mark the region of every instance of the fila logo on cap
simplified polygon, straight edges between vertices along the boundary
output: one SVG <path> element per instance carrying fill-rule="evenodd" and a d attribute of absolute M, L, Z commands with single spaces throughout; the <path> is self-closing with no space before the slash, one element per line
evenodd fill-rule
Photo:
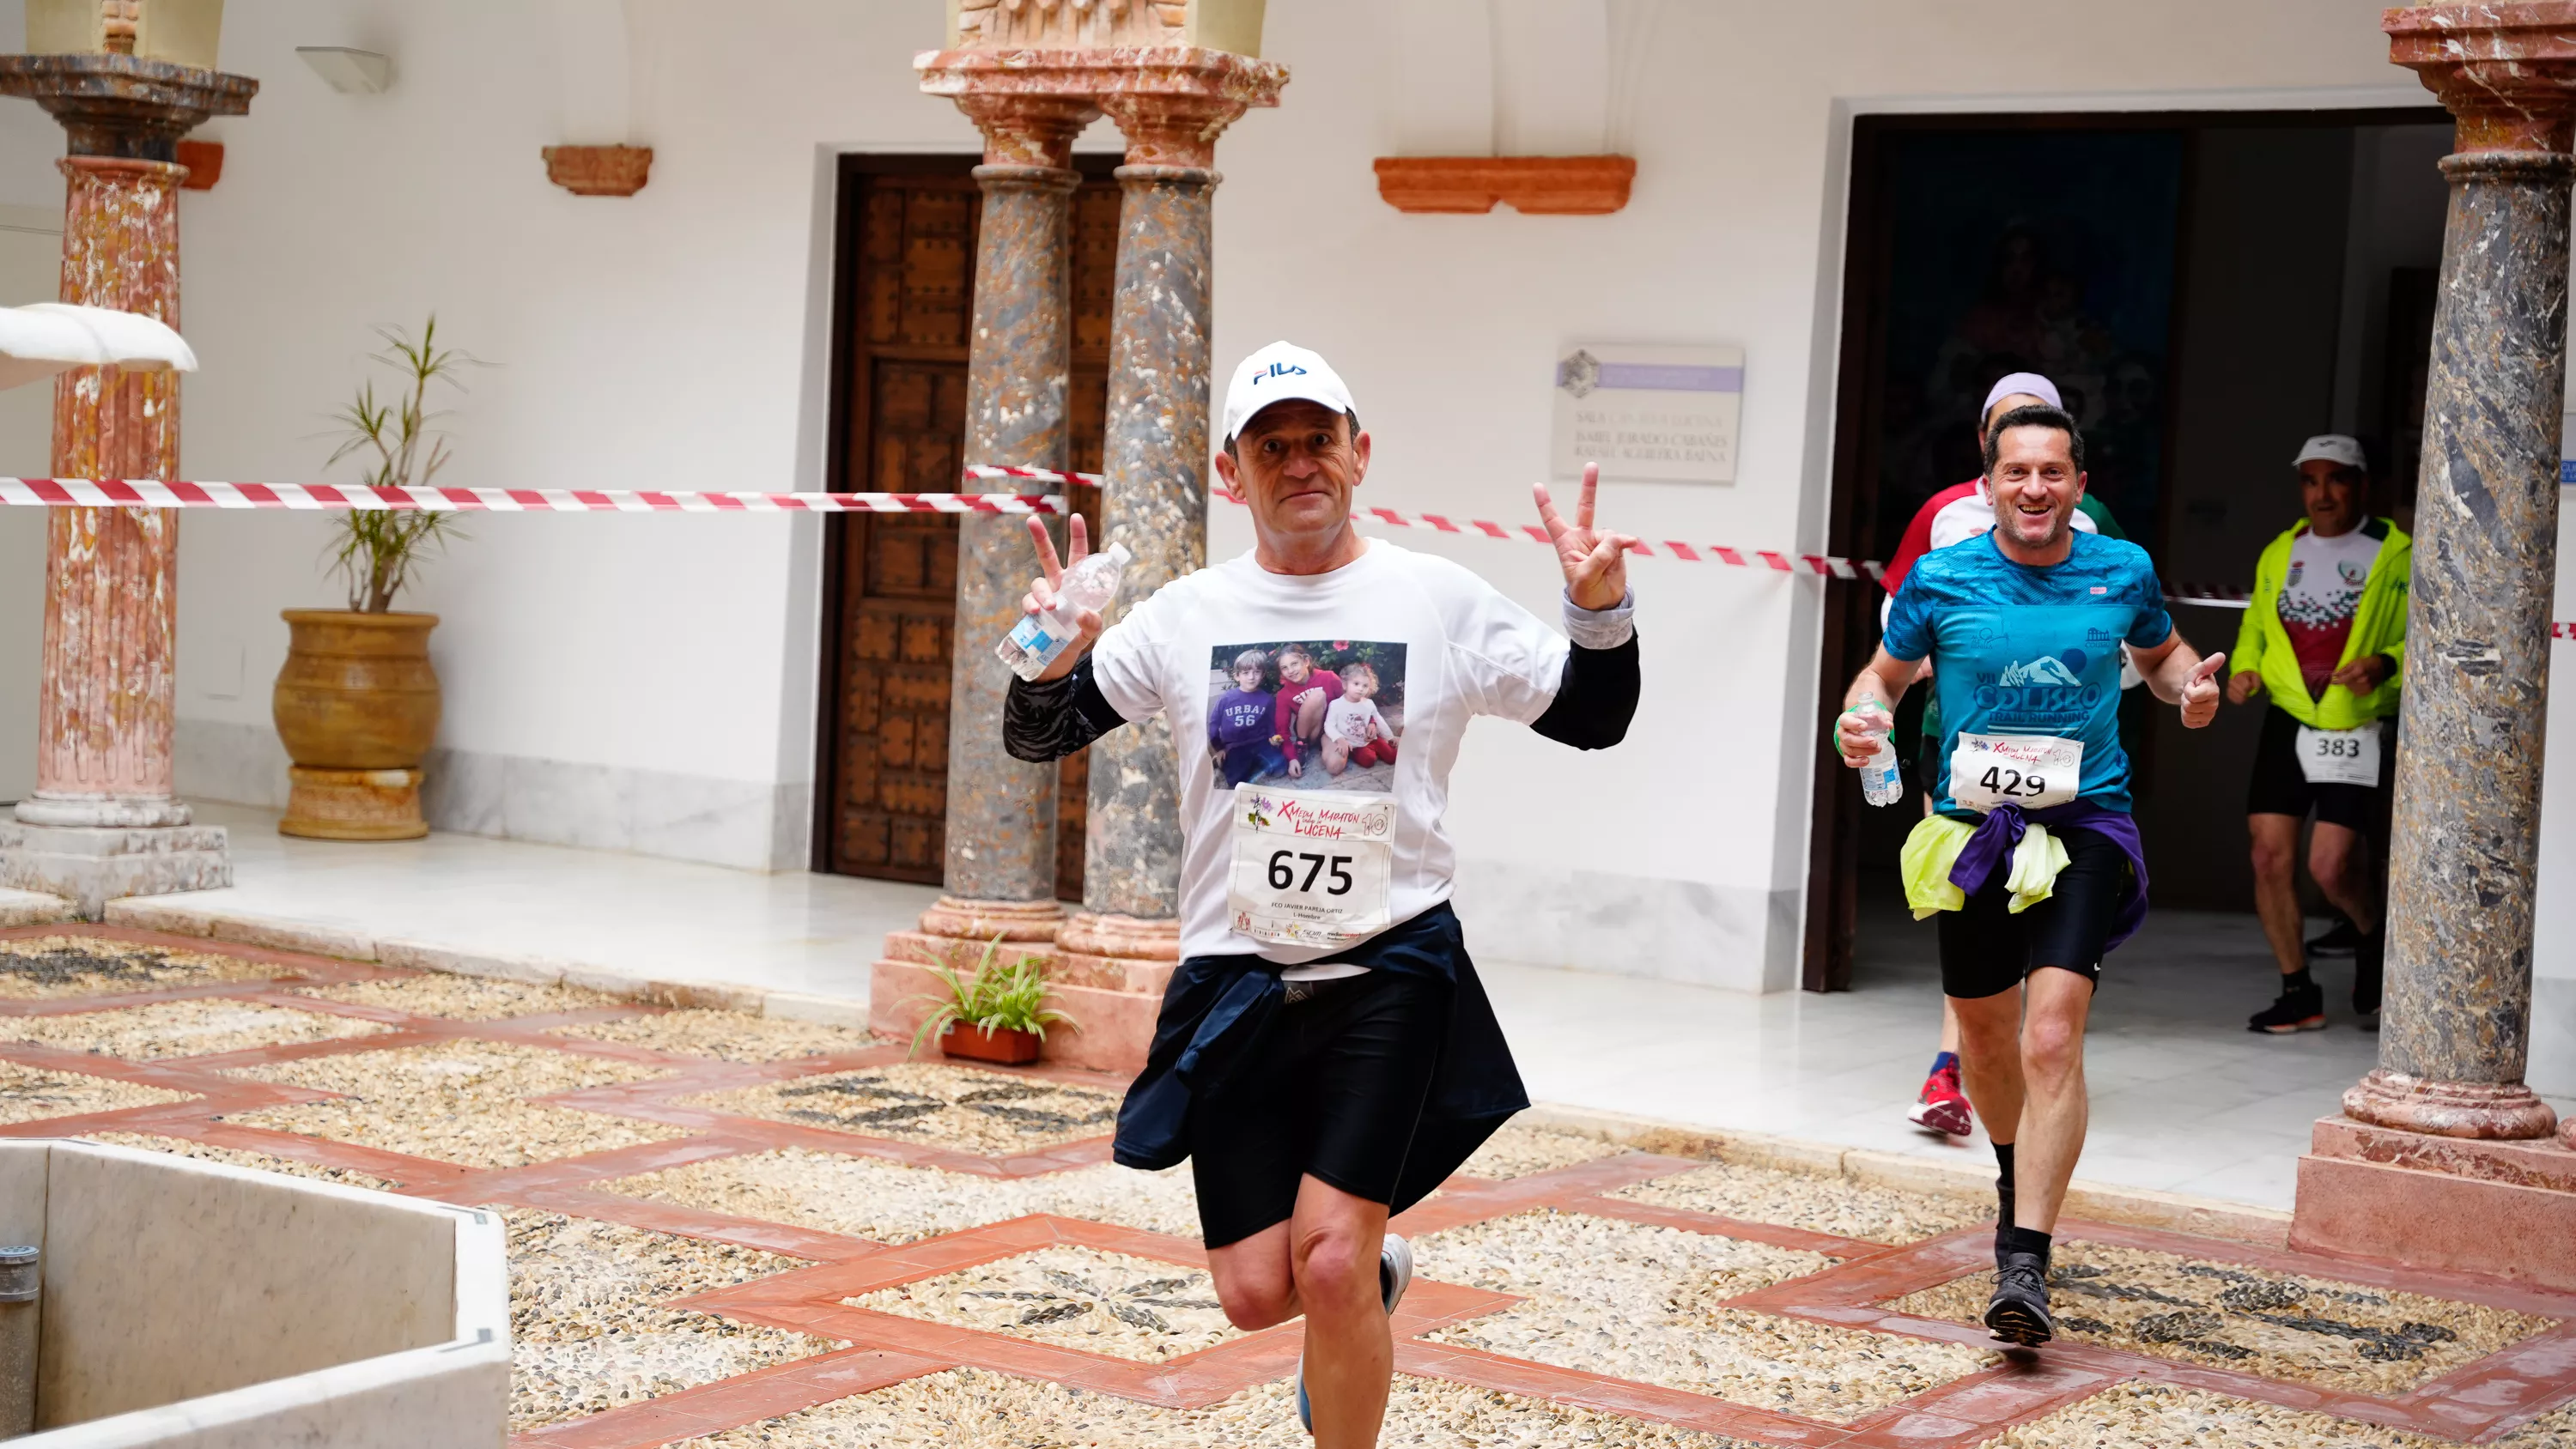
<path fill-rule="evenodd" d="M 1346 415 L 1356 411 L 1345 382 L 1319 354 L 1285 341 L 1275 341 L 1259 349 L 1237 366 L 1226 393 L 1218 440 L 1220 446 L 1232 442 L 1255 414 L 1268 407 L 1294 400 L 1310 401 Z"/>

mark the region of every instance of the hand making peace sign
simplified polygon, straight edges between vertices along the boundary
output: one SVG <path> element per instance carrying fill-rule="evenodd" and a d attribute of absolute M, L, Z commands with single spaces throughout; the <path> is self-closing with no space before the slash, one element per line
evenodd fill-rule
<path fill-rule="evenodd" d="M 1628 594 L 1625 566 L 1626 551 L 1641 545 L 1634 535 L 1595 530 L 1594 521 L 1599 465 L 1586 464 L 1574 522 L 1570 527 L 1556 510 L 1545 482 L 1532 485 L 1542 524 L 1556 549 L 1572 603 L 1588 611 L 1615 608 Z"/>

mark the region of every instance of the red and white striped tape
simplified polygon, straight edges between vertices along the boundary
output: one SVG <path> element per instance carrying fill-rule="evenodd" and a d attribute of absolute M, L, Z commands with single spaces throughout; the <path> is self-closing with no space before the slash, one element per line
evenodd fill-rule
<path fill-rule="evenodd" d="M 1642 541 L 1633 552 L 1649 557 L 1660 553 L 1687 562 L 1712 562 L 1741 567 L 1851 579 L 1865 576 L 1875 582 L 1884 568 L 1879 562 L 1816 554 L 1750 549 L 1668 540 Z M 1535 524 L 1507 525 L 1480 519 L 1454 519 L 1437 513 L 1409 514 L 1387 508 L 1363 507 L 1357 512 L 1384 525 L 1500 539 L 1525 539 L 1548 544 L 1547 531 Z M 964 470 L 967 477 L 983 481 L 1007 479 L 1099 486 L 1100 476 L 1024 468 L 973 466 Z M 1217 495 L 1238 503 L 1242 501 L 1218 489 Z"/>
<path fill-rule="evenodd" d="M 1636 552 L 1650 556 L 1659 551 L 1681 561 L 1710 562 L 1796 574 L 1879 580 L 1885 567 L 1881 562 L 1834 556 L 1665 541 L 1658 544 L 1641 543 Z M 1437 514 L 1408 515 L 1395 510 L 1370 507 L 1358 511 L 1386 525 L 1509 540 L 1550 541 L 1544 529 L 1535 524 L 1507 525 L 1479 519 L 1458 520 Z M 965 477 L 979 481 L 1012 481 L 1101 486 L 1101 475 L 1029 468 L 980 465 L 964 468 Z M 2237 609 L 2250 608 L 2251 591 L 2238 587 L 2186 584 L 2164 596 L 2169 602 Z M 2552 638 L 2576 640 L 2576 622 L 2560 621 L 2551 624 Z M 1242 501 L 1217 489 L 1216 494 L 1240 505 Z"/>
<path fill-rule="evenodd" d="M 808 493 L 467 488 L 418 488 L 136 480 L 32 479 L 0 478 L 0 506 L 127 506 L 224 509 L 755 513 L 778 512 L 914 512 L 1016 514 L 1064 512 L 1062 497 L 1006 493 Z"/>

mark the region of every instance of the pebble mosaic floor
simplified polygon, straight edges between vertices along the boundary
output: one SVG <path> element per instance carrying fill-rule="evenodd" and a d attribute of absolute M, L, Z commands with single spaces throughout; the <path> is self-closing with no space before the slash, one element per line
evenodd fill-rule
<path fill-rule="evenodd" d="M 1107 1160 L 1119 1084 L 1075 1071 L 954 1068 L 845 1029 L 708 1011 L 663 1011 L 584 991 L 436 975 L 101 927 L 0 931 L 0 1135 L 68 1135 L 498 1209 L 509 1226 L 515 1371 L 511 1424 L 517 1449 L 745 1449 L 758 1445 L 1208 1449 L 1304 1445 L 1288 1394 L 1300 1330 L 1237 1331 L 1213 1304 L 1187 1170 L 1135 1174 Z M 2460 1444 L 2576 1449 L 2576 1296 L 2094 1223 L 2062 1224 L 2055 1293 L 2066 1334 L 2039 1354 L 2002 1354 L 1975 1324 L 1991 1259 L 1982 1203 L 1786 1171 L 1639 1152 L 1568 1132 L 1513 1126 L 1397 1225 L 1416 1242 L 1419 1275 L 1396 1320 L 1398 1378 L 1382 1443 L 1440 1449 L 1729 1449 L 1750 1445 L 1915 1449 L 2421 1449 Z"/>

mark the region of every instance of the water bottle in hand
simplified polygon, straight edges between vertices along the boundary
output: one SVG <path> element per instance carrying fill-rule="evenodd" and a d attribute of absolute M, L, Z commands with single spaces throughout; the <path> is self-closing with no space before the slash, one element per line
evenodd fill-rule
<path fill-rule="evenodd" d="M 1903 791 L 1898 758 L 1886 731 L 1878 732 L 1876 748 L 1860 770 L 1865 799 L 1870 806 L 1881 807 L 1896 804 L 1902 797 Z"/>
<path fill-rule="evenodd" d="M 1104 553 L 1090 555 L 1064 570 L 1054 608 L 1024 617 L 996 646 L 995 654 L 1023 680 L 1034 681 L 1061 655 L 1079 633 L 1078 618 L 1082 611 L 1104 612 L 1116 597 L 1132 554 L 1123 544 L 1112 543 Z"/>

